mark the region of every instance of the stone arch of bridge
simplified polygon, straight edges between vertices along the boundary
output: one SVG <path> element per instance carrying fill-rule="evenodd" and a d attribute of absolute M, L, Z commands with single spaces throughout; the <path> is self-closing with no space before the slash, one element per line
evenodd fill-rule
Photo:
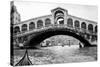
<path fill-rule="evenodd" d="M 32 34 L 29 40 L 24 44 L 25 46 L 34 47 L 38 45 L 44 40 L 52 36 L 59 35 L 66 35 L 71 36 L 77 39 L 85 45 L 83 46 L 91 46 L 90 42 L 80 35 L 79 34 L 72 31 L 70 31 L 64 28 L 65 29 L 50 29 L 46 30 L 36 33 L 35 37 L 33 33 L 33 36 Z"/>

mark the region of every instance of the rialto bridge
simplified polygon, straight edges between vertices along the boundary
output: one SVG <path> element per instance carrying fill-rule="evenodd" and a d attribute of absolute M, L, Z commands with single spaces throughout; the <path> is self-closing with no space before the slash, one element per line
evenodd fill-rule
<path fill-rule="evenodd" d="M 29 19 L 25 21 L 23 21 L 19 23 L 14 24 L 13 29 L 13 36 L 14 44 L 15 44 L 19 45 L 17 44 L 21 43 L 25 46 L 26 46 L 30 47 L 35 46 L 37 45 L 45 39 L 55 35 L 67 35 L 75 37 L 77 39 L 83 43 L 84 43 L 84 46 L 89 46 L 93 44 L 95 43 L 93 42 L 97 42 L 97 22 L 89 20 L 88 20 L 74 16 L 70 15 L 67 10 L 60 7 L 58 7 L 56 8 L 51 10 L 51 14 L 49 15 L 47 15 L 43 16 L 30 19 Z"/>

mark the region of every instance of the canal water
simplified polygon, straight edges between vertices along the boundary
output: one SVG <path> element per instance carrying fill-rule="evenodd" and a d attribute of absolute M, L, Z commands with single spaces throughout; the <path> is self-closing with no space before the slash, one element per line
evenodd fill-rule
<path fill-rule="evenodd" d="M 34 49 L 28 49 L 28 52 L 29 58 L 32 63 L 33 64 L 37 65 L 44 64 L 49 64 L 64 63 L 79 62 L 83 62 L 96 61 L 97 59 L 97 47 L 89 47 L 79 48 L 76 44 L 76 48 L 75 46 L 69 46 L 71 47 L 67 46 L 63 46 L 65 47 L 59 46 L 46 47 L 40 48 L 42 49 L 38 49 L 32 50 Z M 14 52 L 14 64 L 18 63 L 23 56 L 25 52 L 25 49 L 17 49 L 19 50 L 15 49 Z"/>

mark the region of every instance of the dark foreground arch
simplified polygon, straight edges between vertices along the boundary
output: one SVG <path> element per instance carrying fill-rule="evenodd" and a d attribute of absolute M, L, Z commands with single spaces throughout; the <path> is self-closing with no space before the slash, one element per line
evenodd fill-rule
<path fill-rule="evenodd" d="M 74 32 L 72 31 L 74 30 L 70 31 L 70 30 L 66 28 L 64 28 L 58 29 L 60 28 L 52 29 L 54 28 L 50 29 L 38 32 L 38 33 L 35 34 L 37 35 L 32 35 L 30 39 L 31 40 L 29 40 L 24 44 L 27 45 L 30 47 L 33 47 L 38 45 L 44 40 L 47 38 L 48 38 L 55 35 L 68 35 L 73 37 L 77 39 L 83 43 L 85 47 L 90 46 L 92 45 L 86 40 L 86 39 L 79 35 Z"/>

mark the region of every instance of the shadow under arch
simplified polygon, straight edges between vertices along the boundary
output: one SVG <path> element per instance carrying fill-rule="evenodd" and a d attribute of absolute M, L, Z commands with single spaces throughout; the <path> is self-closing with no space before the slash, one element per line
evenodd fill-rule
<path fill-rule="evenodd" d="M 59 35 L 66 35 L 71 36 L 77 39 L 83 43 L 84 45 L 84 47 L 92 46 L 91 45 L 86 39 L 72 31 L 70 31 L 66 28 L 60 28 L 62 29 L 57 28 L 55 29 L 51 28 L 53 29 L 49 29 L 47 30 L 41 31 L 35 34 L 37 35 L 33 36 L 35 35 L 31 36 L 30 40 L 29 40 L 24 44 L 27 45 L 30 47 L 34 47 L 41 43 L 42 41 L 52 36 Z"/>

